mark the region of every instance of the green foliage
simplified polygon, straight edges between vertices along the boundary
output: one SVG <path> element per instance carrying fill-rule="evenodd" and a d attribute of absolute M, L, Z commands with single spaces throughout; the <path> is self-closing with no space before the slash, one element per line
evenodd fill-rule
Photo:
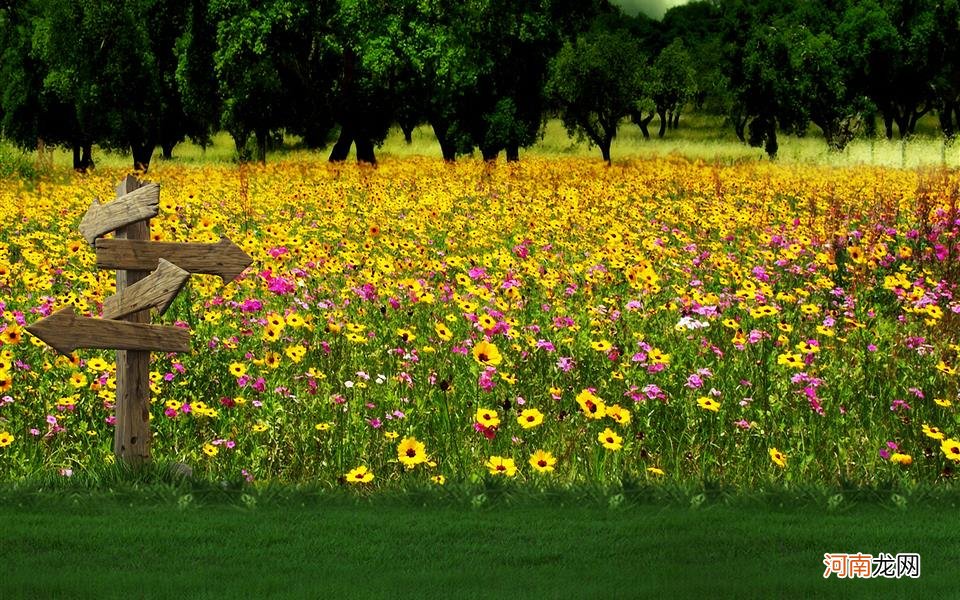
<path fill-rule="evenodd" d="M 647 137 L 647 124 L 659 113 L 662 135 L 692 103 L 698 112 L 729 115 L 739 138 L 777 153 L 777 131 L 803 135 L 812 123 L 822 130 L 830 148 L 841 151 L 865 124 L 871 134 L 875 113 L 882 117 L 887 137 L 913 135 L 921 117 L 934 111 L 947 138 L 960 131 L 960 0 L 827 0 L 732 0 L 691 2 L 668 10 L 661 22 L 642 15 L 627 17 L 605 0 L 318 0 L 123 0 L 25 0 L 0 4 L 0 135 L 24 149 L 56 145 L 74 149 L 76 169 L 92 167 L 91 145 L 133 151 L 135 165 L 146 167 L 156 144 L 169 156 L 175 144 L 188 137 L 204 146 L 221 127 L 233 134 L 238 151 L 264 160 L 271 139 L 283 132 L 299 136 L 306 147 L 321 148 L 340 132 L 330 159 L 343 160 L 355 142 L 359 159 L 374 162 L 374 150 L 396 121 L 408 132 L 421 123 L 431 124 L 447 160 L 478 148 L 489 159 L 506 149 L 509 160 L 539 139 L 550 108 L 568 114 L 572 132 L 604 148 L 615 131 L 609 110 L 582 110 L 568 102 L 577 84 L 548 80 L 562 64 L 570 76 L 588 76 L 589 70 L 613 69 L 602 78 L 589 75 L 595 96 L 631 96 L 629 114 Z M 570 66 L 570 53 L 586 51 L 577 37 L 589 28 L 588 45 L 612 35 L 629 56 L 580 68 Z M 640 62 L 627 76 L 621 63 Z"/>
<path fill-rule="evenodd" d="M 641 78 L 643 59 L 640 49 L 635 41 L 623 32 L 592 31 L 578 37 L 575 43 L 566 43 L 550 65 L 550 73 L 546 88 L 547 94 L 559 109 L 562 121 L 570 134 L 589 141 L 600 148 L 604 159 L 610 161 L 610 145 L 617 132 L 620 121 L 634 110 L 637 98 L 643 94 Z"/>
<path fill-rule="evenodd" d="M 677 38 L 659 54 L 648 73 L 649 79 L 645 87 L 646 95 L 651 98 L 661 119 L 660 137 L 663 137 L 667 123 L 666 118 L 667 113 L 679 112 L 686 103 L 693 98 L 696 90 L 695 72 L 689 55 L 684 47 L 682 40 Z"/>
<path fill-rule="evenodd" d="M 38 173 L 35 167 L 26 155 L 4 144 L 0 143 L 0 179 L 15 178 L 22 180 L 32 180 L 38 177 Z"/>

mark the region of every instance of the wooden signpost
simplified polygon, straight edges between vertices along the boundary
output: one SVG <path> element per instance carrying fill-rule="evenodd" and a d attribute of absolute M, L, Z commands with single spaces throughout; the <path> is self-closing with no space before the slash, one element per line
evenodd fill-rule
<path fill-rule="evenodd" d="M 114 453 L 120 459 L 132 465 L 150 460 L 151 436 L 149 421 L 150 405 L 150 351 L 190 352 L 190 331 L 179 327 L 150 325 L 150 309 L 165 312 L 184 285 L 191 273 L 217 274 L 227 283 L 241 274 L 252 262 L 251 258 L 226 237 L 216 244 L 166 243 L 149 241 L 149 219 L 158 215 L 160 186 L 156 184 L 145 184 L 129 175 L 118 186 L 116 200 L 104 205 L 95 199 L 79 225 L 80 234 L 96 249 L 98 269 L 117 269 L 116 294 L 104 300 L 102 318 L 78 317 L 72 308 L 62 309 L 31 325 L 27 330 L 61 353 L 69 353 L 78 348 L 116 349 L 117 355 Z M 100 237 L 114 231 L 113 240 Z"/>

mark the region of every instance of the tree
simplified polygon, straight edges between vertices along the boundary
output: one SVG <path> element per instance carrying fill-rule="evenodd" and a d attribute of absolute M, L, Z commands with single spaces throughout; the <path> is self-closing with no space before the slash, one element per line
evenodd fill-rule
<path fill-rule="evenodd" d="M 647 94 L 651 97 L 660 120 L 660 128 L 658 136 L 662 138 L 671 122 L 670 116 L 678 120 L 680 111 L 685 103 L 693 97 L 695 90 L 694 72 L 690 58 L 684 47 L 681 39 L 677 38 L 659 54 L 653 65 L 652 69 L 648 71 L 650 79 L 647 88 Z"/>
<path fill-rule="evenodd" d="M 576 43 L 566 43 L 550 64 L 546 93 L 559 109 L 563 123 L 569 133 L 581 139 L 585 138 L 600 148 L 604 161 L 611 162 L 610 148 L 621 120 L 632 113 L 637 99 L 642 93 L 640 77 L 643 61 L 642 54 L 635 40 L 623 31 L 591 31 L 577 37 Z"/>
<path fill-rule="evenodd" d="M 31 1 L 14 4 L 0 9 L 0 134 L 25 150 L 62 145 L 74 148 L 74 169 L 82 170 L 92 166 L 89 142 L 82 139 L 72 105 L 65 104 L 54 94 L 44 86 L 46 68 L 33 48 L 34 31 L 42 14 L 40 4 Z M 81 145 L 86 150 L 81 157 Z"/>
<path fill-rule="evenodd" d="M 960 0 L 945 0 L 937 4 L 935 11 L 935 21 L 938 25 L 934 43 L 934 64 L 939 65 L 932 82 L 934 96 L 942 132 L 949 139 L 955 138 L 960 127 Z"/>
<path fill-rule="evenodd" d="M 725 72 L 723 60 L 722 15 L 718 2 L 695 1 L 671 7 L 665 14 L 662 23 L 662 39 L 669 41 L 681 38 L 693 66 L 695 89 L 692 100 L 698 111 L 716 114 L 727 114 L 730 110 L 731 96 L 729 92 L 729 79 Z M 645 47 L 649 55 L 656 56 L 662 47 L 653 50 Z"/>
<path fill-rule="evenodd" d="M 937 33 L 940 29 L 933 0 L 865 0 L 850 3 L 836 31 L 847 58 L 854 65 L 852 85 L 864 90 L 883 115 L 886 137 L 892 138 L 895 123 L 901 138 L 915 131 L 917 121 L 935 106 L 934 88 L 931 84 L 935 78 L 940 64 L 935 48 Z"/>
<path fill-rule="evenodd" d="M 104 0 L 65 0 L 61 2 L 44 2 L 35 40 L 35 50 L 47 68 L 44 83 L 45 90 L 55 95 L 63 105 L 72 106 L 77 124 L 77 136 L 86 154 L 94 140 L 109 148 L 128 148 L 132 151 L 134 168 L 146 170 L 157 139 L 161 95 L 148 30 L 142 18 L 144 5 L 140 2 L 115 3 Z M 81 162 L 84 166 L 92 164 L 87 155 Z"/>
<path fill-rule="evenodd" d="M 344 161 L 355 143 L 357 162 L 376 164 L 375 147 L 383 142 L 395 117 L 396 86 L 401 64 L 395 45 L 399 42 L 389 33 L 400 28 L 398 12 L 387 3 L 376 0 L 340 0 L 334 19 L 337 50 L 335 73 L 331 91 L 333 116 L 340 125 L 339 135 L 329 157 L 330 162 Z"/>
<path fill-rule="evenodd" d="M 221 107 L 214 65 L 214 54 L 216 50 L 216 26 L 208 17 L 209 9 L 208 0 L 192 0 L 186 11 L 186 23 L 182 35 L 178 38 L 175 49 L 177 61 L 175 73 L 176 88 L 179 93 L 187 132 L 194 142 L 205 148 L 210 142 L 210 137 L 220 125 Z"/>
<path fill-rule="evenodd" d="M 222 109 L 221 122 L 234 139 L 241 160 L 247 157 L 247 141 L 254 135 L 256 158 L 261 163 L 265 162 L 268 140 L 271 134 L 291 123 L 290 108 L 297 100 L 293 94 L 295 75 L 301 64 L 305 41 L 310 39 L 311 8 L 306 3 L 289 0 L 210 0 L 210 17 L 216 25 L 216 49 L 213 55 L 214 70 L 218 81 Z"/>

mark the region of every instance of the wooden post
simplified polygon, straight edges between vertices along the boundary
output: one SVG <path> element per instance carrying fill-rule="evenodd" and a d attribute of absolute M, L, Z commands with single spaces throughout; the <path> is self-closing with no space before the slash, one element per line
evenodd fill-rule
<path fill-rule="evenodd" d="M 82 235 L 97 250 L 97 268 L 117 268 L 117 290 L 115 295 L 104 300 L 102 318 L 78 317 L 72 308 L 64 308 L 27 327 L 27 331 L 60 352 L 68 353 L 78 348 L 117 349 L 117 356 L 114 452 L 117 458 L 129 465 L 140 465 L 150 460 L 152 441 L 150 423 L 150 351 L 190 352 L 190 331 L 175 327 L 150 324 L 150 311 L 155 308 L 162 314 L 170 306 L 191 273 L 217 274 L 227 283 L 240 275 L 252 262 L 251 258 L 225 236 L 217 244 L 185 244 L 150 242 L 149 219 L 157 215 L 159 208 L 159 185 L 145 184 L 128 175 L 117 188 L 117 200 L 104 205 L 95 199 L 78 226 Z M 99 239 L 110 232 L 115 232 L 115 240 Z"/>
<path fill-rule="evenodd" d="M 152 437 L 149 419 L 150 413 L 150 351 L 117 350 L 117 357 L 114 453 L 118 459 L 130 465 L 140 465 L 150 460 Z M 150 240 L 149 218 L 119 228 L 115 234 L 117 239 Z M 127 287 L 131 286 L 149 275 L 149 271 L 133 270 L 118 270 L 116 276 L 117 295 L 121 295 Z M 143 183 L 130 174 L 117 187 L 118 198 L 141 187 Z M 128 315 L 121 320 L 135 323 L 150 323 L 150 309 Z"/>

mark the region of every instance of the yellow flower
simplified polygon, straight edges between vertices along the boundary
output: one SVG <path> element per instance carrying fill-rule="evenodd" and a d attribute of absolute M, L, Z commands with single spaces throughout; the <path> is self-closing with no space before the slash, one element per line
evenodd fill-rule
<path fill-rule="evenodd" d="M 912 458 L 910 455 L 902 453 L 893 453 L 890 457 L 890 461 L 901 465 L 908 466 L 912 464 Z"/>
<path fill-rule="evenodd" d="M 776 448 L 770 448 L 768 452 L 772 461 L 777 465 L 782 468 L 786 467 L 787 460 L 787 456 L 780 451 Z"/>
<path fill-rule="evenodd" d="M 319 431 L 326 431 L 330 429 L 332 425 L 331 423 L 326 422 L 322 422 L 315 425 L 315 429 Z"/>
<path fill-rule="evenodd" d="M 520 425 L 523 429 L 531 429 L 543 423 L 544 416 L 537 408 L 529 408 L 524 410 L 518 415 L 517 420 Z"/>
<path fill-rule="evenodd" d="M 630 410 L 619 405 L 614 405 L 606 407 L 606 415 L 612 419 L 621 426 L 625 426 L 629 424 L 631 420 L 631 415 Z"/>
<path fill-rule="evenodd" d="M 623 438 L 615 433 L 611 428 L 607 428 L 598 435 L 597 439 L 603 446 L 605 448 L 609 450 L 620 450 L 622 447 Z"/>
<path fill-rule="evenodd" d="M 671 355 L 663 353 L 662 351 L 657 348 L 653 348 L 647 353 L 648 359 L 651 363 L 655 364 L 659 364 L 670 365 Z"/>
<path fill-rule="evenodd" d="M 528 462 L 537 472 L 552 472 L 556 463 L 556 458 L 549 452 L 548 452 L 541 449 L 534 452 L 531 456 Z"/>
<path fill-rule="evenodd" d="M 266 431 L 268 428 L 267 424 L 261 423 L 255 423 L 251 428 L 253 432 L 258 433 Z"/>
<path fill-rule="evenodd" d="M 95 357 L 87 362 L 87 368 L 94 372 L 101 372 L 105 371 L 110 368 L 110 364 L 101 358 Z"/>
<path fill-rule="evenodd" d="M 368 470 L 367 466 L 358 466 L 347 473 L 345 476 L 346 481 L 352 484 L 367 483 L 373 480 L 374 476 L 373 472 Z"/>
<path fill-rule="evenodd" d="M 210 443 L 206 443 L 203 447 L 203 453 L 209 457 L 213 457 L 217 455 L 219 451 L 218 447 Z"/>
<path fill-rule="evenodd" d="M 16 345 L 22 340 L 22 329 L 17 325 L 9 325 L 4 331 L 0 332 L 0 342 L 9 345 Z"/>
<path fill-rule="evenodd" d="M 784 365 L 800 369 L 804 367 L 804 362 L 800 354 L 787 353 L 783 353 L 778 356 L 777 364 Z"/>
<path fill-rule="evenodd" d="M 6 431 L 2 431 L 4 432 L 0 432 L 0 448 L 8 446 L 14 441 L 15 437 Z"/>
<path fill-rule="evenodd" d="M 399 436 L 398 432 L 392 431 L 387 431 L 383 435 L 389 440 L 393 440 L 397 439 Z"/>
<path fill-rule="evenodd" d="M 960 442 L 949 438 L 942 441 L 941 445 L 941 449 L 948 459 L 955 461 L 960 462 Z"/>
<path fill-rule="evenodd" d="M 944 399 L 935 398 L 934 401 L 936 404 L 942 407 L 950 407 L 952 404 L 950 400 Z"/>
<path fill-rule="evenodd" d="M 939 427 L 932 427 L 924 423 L 923 426 L 923 432 L 928 438 L 932 438 L 936 440 L 941 440 L 946 437 L 940 429 Z"/>
<path fill-rule="evenodd" d="M 414 437 L 405 437 L 398 445 L 397 450 L 398 460 L 408 468 L 412 468 L 416 465 L 427 461 L 424 443 L 420 442 Z"/>
<path fill-rule="evenodd" d="M 596 419 L 600 419 L 604 417 L 606 413 L 606 407 L 603 401 L 588 389 L 584 389 L 577 395 L 576 400 L 585 415 L 589 418 Z"/>
<path fill-rule="evenodd" d="M 298 345 L 292 346 L 287 346 L 287 349 L 282 352 L 286 354 L 289 359 L 296 363 L 300 362 L 307 353 L 307 349 L 302 346 Z"/>
<path fill-rule="evenodd" d="M 718 412 L 720 407 L 720 403 L 716 401 L 709 397 L 703 396 L 698 398 L 697 403 L 702 409 L 714 412 Z"/>
<path fill-rule="evenodd" d="M 439 339 L 443 341 L 449 341 L 453 336 L 452 332 L 445 324 L 441 323 L 437 323 L 435 326 L 435 331 Z"/>
<path fill-rule="evenodd" d="M 497 413 L 489 409 L 481 408 L 476 411 L 475 420 L 476 422 L 486 427 L 497 427 L 500 423 L 500 419 Z"/>
<path fill-rule="evenodd" d="M 606 340 L 600 340 L 598 341 L 592 341 L 590 345 L 593 350 L 600 352 L 608 352 L 612 349 L 612 344 Z"/>
<path fill-rule="evenodd" d="M 513 459 L 499 456 L 491 456 L 485 465 L 488 469 L 490 474 L 494 475 L 498 475 L 502 474 L 512 478 L 516 474 L 517 468 Z"/>
<path fill-rule="evenodd" d="M 472 355 L 479 364 L 487 366 L 498 366 L 502 361 L 502 357 L 496 346 L 485 340 L 482 340 L 473 347 Z"/>
<path fill-rule="evenodd" d="M 652 474 L 657 476 L 661 476 L 665 474 L 665 472 L 659 468 L 657 467 L 649 467 L 645 470 Z"/>
<path fill-rule="evenodd" d="M 431 481 L 436 484 L 439 485 L 444 485 L 446 481 L 445 475 L 439 474 L 432 477 L 431 476 Z"/>
<path fill-rule="evenodd" d="M 243 376 L 247 373 L 247 369 L 245 365 L 238 362 L 234 362 L 229 365 L 229 370 L 231 374 L 235 377 L 239 378 Z"/>

